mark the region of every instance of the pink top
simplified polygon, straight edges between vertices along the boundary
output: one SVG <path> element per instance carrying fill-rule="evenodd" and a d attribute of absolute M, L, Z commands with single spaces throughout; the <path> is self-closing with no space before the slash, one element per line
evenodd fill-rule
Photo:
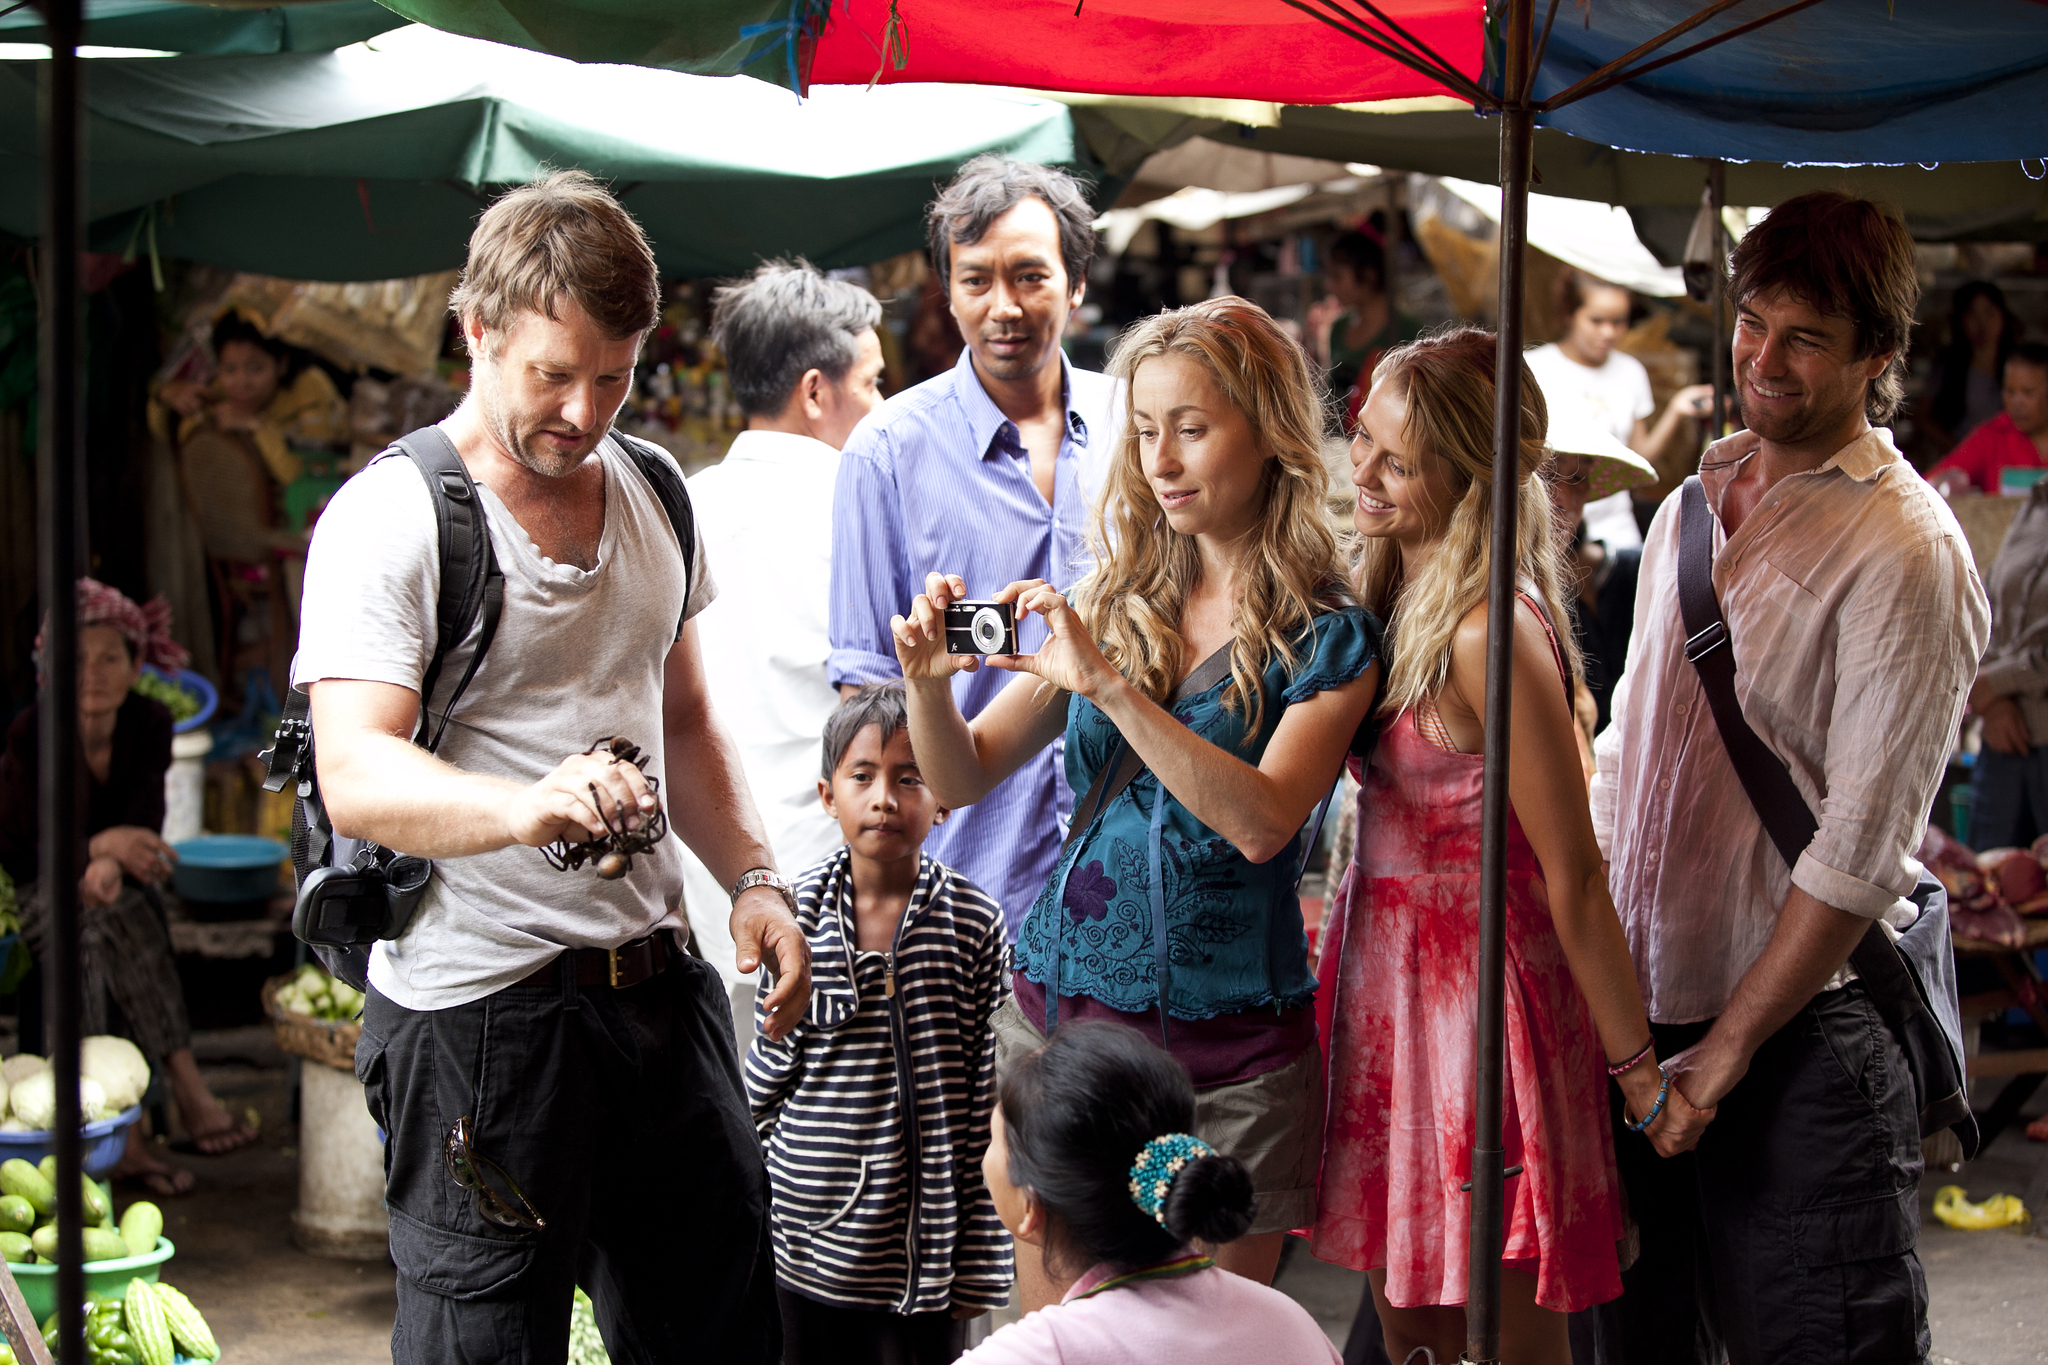
<path fill-rule="evenodd" d="M 1276 1290 L 1214 1267 L 1175 1277 L 1130 1283 L 1089 1297 L 1089 1291 L 1113 1275 L 1107 1266 L 1096 1266 L 1071 1287 L 1060 1304 L 1042 1309 L 998 1330 L 980 1346 L 960 1358 L 959 1365 L 1157 1365 L 1165 1360 L 1180 1365 L 1342 1365 L 1339 1353 L 1306 1310 Z"/>

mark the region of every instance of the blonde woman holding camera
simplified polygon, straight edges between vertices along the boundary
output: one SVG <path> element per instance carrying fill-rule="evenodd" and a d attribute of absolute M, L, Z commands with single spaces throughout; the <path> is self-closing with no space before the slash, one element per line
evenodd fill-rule
<path fill-rule="evenodd" d="M 1503 1135 L 1508 1178 L 1503 1281 L 1503 1357 L 1535 1365 L 1569 1361 L 1565 1314 L 1620 1294 L 1616 1244 L 1624 1232 L 1601 1055 L 1631 1118 L 1666 1155 L 1689 1148 L 1712 1113 L 1693 1110 L 1660 1072 L 1633 969 L 1593 835 L 1569 695 L 1578 655 L 1565 621 L 1547 488 L 1544 397 L 1523 368 L 1511 705 L 1508 735 L 1488 736 L 1485 721 L 1496 349 L 1492 333 L 1466 328 L 1397 348 L 1381 363 L 1351 446 L 1360 547 L 1355 576 L 1360 601 L 1387 617 L 1391 649 L 1378 746 L 1361 765 L 1357 854 L 1337 896 L 1320 954 L 1332 1083 L 1314 1248 L 1317 1257 L 1368 1271 L 1392 1360 L 1428 1346 L 1439 1360 L 1457 1359 L 1465 1334 L 1468 1206 L 1462 1193 L 1473 1137 L 1473 1058 L 1482 776 L 1487 744 L 1508 743 L 1511 812 L 1507 848 L 1507 1037 Z"/>
<path fill-rule="evenodd" d="M 1258 1203 L 1250 1234 L 1217 1251 L 1220 1265 L 1268 1282 L 1285 1232 L 1311 1217 L 1323 1092 L 1306 943 L 1295 887 L 1307 824 L 1325 801 L 1378 688 L 1379 622 L 1349 602 L 1335 538 L 1325 519 L 1320 396 L 1300 347 L 1259 307 L 1224 297 L 1141 321 L 1120 341 L 1111 370 L 1125 381 L 1127 416 L 1090 532 L 1097 568 L 1068 598 L 1039 581 L 1004 585 L 993 599 L 1043 617 L 1051 636 L 1037 654 L 983 658 L 946 653 L 945 608 L 969 595 L 962 579 L 937 572 L 893 631 L 909 695 L 910 732 L 923 774 L 940 801 L 955 808 L 980 799 L 1031 756 L 1064 734 L 1066 774 L 1074 795 L 1073 834 L 1018 936 L 1015 995 L 996 1015 L 997 1070 L 1006 1072 L 1064 1021 L 1106 1019 L 1155 1037 L 1188 1068 L 1199 1091 L 1195 1134 L 1250 1168 Z M 954 706 L 948 678 L 980 664 L 1021 674 L 970 724 Z M 1050 1292 L 1031 1256 L 1019 1255 L 1025 1307 L 1046 1303 Z"/>

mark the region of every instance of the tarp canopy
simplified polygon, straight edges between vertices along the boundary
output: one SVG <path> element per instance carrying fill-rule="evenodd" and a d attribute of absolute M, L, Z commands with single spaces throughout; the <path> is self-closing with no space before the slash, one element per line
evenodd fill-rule
<path fill-rule="evenodd" d="M 2039 162 L 2006 161 L 1891 166 L 1788 166 L 1768 161 L 1734 162 L 1725 167 L 1727 203 L 1766 206 L 1814 189 L 1836 189 L 1895 205 L 1918 237 L 1929 240 L 1978 237 L 2037 239 L 2048 233 L 2048 176 Z M 1233 125 L 1213 120 L 1182 129 L 1250 150 L 1340 162 L 1361 162 L 1491 183 L 1498 177 L 1499 124 L 1447 99 L 1427 108 L 1389 111 L 1293 106 L 1273 110 L 1263 126 Z M 1536 132 L 1534 156 L 1540 193 L 1640 208 L 1697 209 L 1703 182 L 1702 162 L 1690 157 L 1622 151 L 1547 127 Z"/>
<path fill-rule="evenodd" d="M 177 0 L 86 0 L 82 42 L 88 45 L 211 55 L 325 51 L 366 39 L 400 26 L 406 20 L 372 0 L 308 0 L 304 3 L 268 7 L 182 3 Z M 32 4 L 0 18 L 0 43 L 45 43 L 42 14 Z M 0 0 L 1 10 L 12 0 Z"/>
<path fill-rule="evenodd" d="M 703 72 L 749 68 L 777 80 L 784 66 L 815 83 L 898 81 L 984 83 L 1110 94 L 1191 95 L 1322 105 L 1457 93 L 1452 84 L 1420 75 L 1283 0 L 1080 0 L 1003 0 L 999 35 L 986 0 L 653 0 L 387 0 L 400 13 L 440 27 L 595 60 L 681 65 Z M 2048 5 L 2024 0 L 1827 0 L 1559 110 L 1539 121 L 1600 144 L 1679 155 L 1802 163 L 2014 162 L 2048 153 L 2048 101 L 2038 97 L 2048 66 Z M 1560 5 L 1535 90 L 1544 99 L 1706 8 L 1704 0 L 1576 0 Z M 1457 79 L 1489 84 L 1483 0 L 1379 0 L 1378 7 L 1439 56 Z M 1654 54 L 1667 57 L 1775 12 L 1771 0 L 1749 0 L 1726 8 Z M 1346 0 L 1302 0 L 1331 13 Z"/>
<path fill-rule="evenodd" d="M 922 212 L 940 182 L 970 156 L 993 149 L 1051 163 L 1082 164 L 1067 108 L 1025 93 L 918 86 L 873 91 L 819 89 L 803 103 L 775 84 L 629 67 L 592 66 L 411 27 L 330 54 L 94 60 L 86 83 L 89 221 L 95 250 L 155 252 L 290 278 L 342 280 L 408 276 L 459 265 L 473 221 L 495 186 L 531 181 L 549 167 L 578 166 L 610 179 L 649 232 L 665 272 L 696 276 L 744 271 L 764 255 L 801 252 L 823 267 L 871 262 L 920 245 Z M 38 62 L 7 62 L 0 77 L 0 230 L 25 238 L 36 233 L 39 172 L 35 114 Z"/>

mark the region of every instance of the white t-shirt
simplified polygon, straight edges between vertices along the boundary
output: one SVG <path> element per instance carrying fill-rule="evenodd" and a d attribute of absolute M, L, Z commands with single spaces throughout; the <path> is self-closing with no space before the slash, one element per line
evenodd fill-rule
<path fill-rule="evenodd" d="M 506 579 L 497 636 L 455 710 L 437 754 L 458 769 L 531 783 L 597 740 L 623 734 L 651 756 L 647 770 L 663 776 L 665 805 L 683 794 L 664 774 L 663 668 L 683 616 L 699 612 L 715 593 L 700 535 L 688 589 L 677 542 L 659 497 L 609 437 L 598 448 L 605 471 L 606 512 L 596 568 L 586 571 L 544 558 L 493 491 L 479 484 L 497 562 Z M 560 873 L 533 847 L 516 846 L 472 857 L 440 859 L 419 910 L 401 938 L 375 944 L 369 978 L 380 992 L 410 1010 L 444 1009 L 482 998 L 531 974 L 567 947 L 617 947 L 661 927 L 681 927 L 682 841 L 672 833 L 616 882 L 599 879 L 592 868 Z M 340 488 L 319 519 L 307 558 L 295 686 L 330 678 L 386 682 L 417 691 L 430 658 L 439 585 L 438 539 L 433 506 L 416 466 L 396 453 L 383 455 Z M 436 692 L 445 699 L 469 661 L 477 630 L 445 662 Z"/>
<path fill-rule="evenodd" d="M 706 554 L 719 564 L 726 587 L 697 619 L 707 686 L 714 710 L 735 741 L 747 781 L 780 870 L 792 879 L 840 846 L 842 834 L 817 797 L 822 731 L 839 698 L 827 677 L 832 498 L 840 456 L 832 446 L 805 436 L 750 430 L 739 435 L 724 459 L 687 482 Z M 697 947 L 731 985 L 737 980 L 726 889 L 694 855 L 684 851 L 686 902 Z"/>
<path fill-rule="evenodd" d="M 1649 375 L 1640 361 L 1616 348 L 1602 365 L 1590 368 L 1569 358 L 1555 342 L 1527 351 L 1525 358 L 1553 412 L 1568 407 L 1577 411 L 1582 419 L 1607 430 L 1624 445 L 1630 444 L 1636 422 L 1650 418 L 1656 410 Z M 1616 550 L 1642 545 L 1640 529 L 1634 518 L 1632 497 L 1627 490 L 1588 504 L 1585 511 L 1586 534 Z"/>

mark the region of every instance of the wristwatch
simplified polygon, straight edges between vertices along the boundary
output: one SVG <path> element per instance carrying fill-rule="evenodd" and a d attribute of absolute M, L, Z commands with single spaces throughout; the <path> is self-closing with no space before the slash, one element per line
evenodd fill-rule
<path fill-rule="evenodd" d="M 765 886 L 774 890 L 783 898 L 792 916 L 796 915 L 798 910 L 796 898 L 791 884 L 774 870 L 764 867 L 756 867 L 744 873 L 729 890 L 729 899 L 734 903 L 745 892 L 756 887 Z"/>

